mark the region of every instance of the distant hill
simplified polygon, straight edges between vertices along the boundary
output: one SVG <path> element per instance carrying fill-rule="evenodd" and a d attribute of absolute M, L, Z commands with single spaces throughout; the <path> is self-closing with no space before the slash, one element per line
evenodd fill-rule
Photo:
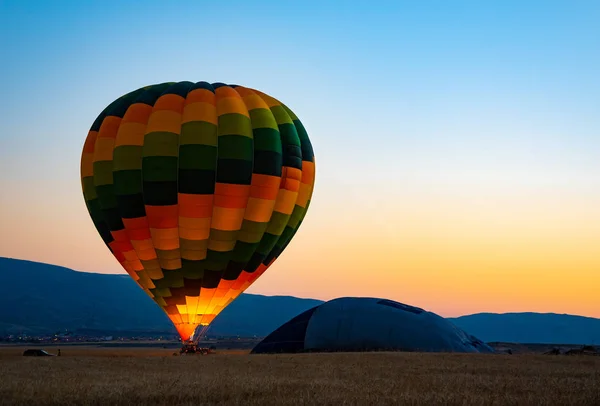
<path fill-rule="evenodd" d="M 0 335 L 25 333 L 30 334 L 54 333 L 60 330 L 106 332 L 112 334 L 119 332 L 130 334 L 138 332 L 176 334 L 171 322 L 158 306 L 146 295 L 128 275 L 114 275 L 78 272 L 64 267 L 29 261 L 4 258 L 0 258 Z M 269 296 L 242 294 L 215 319 L 208 333 L 218 335 L 264 336 L 299 313 L 317 305 L 323 301 L 285 296 Z"/>
<path fill-rule="evenodd" d="M 455 325 L 486 342 L 538 343 L 549 344 L 585 344 L 596 345 L 600 344 L 600 319 L 573 315 L 549 313 L 536 313 L 526 312 L 524 313 L 506 313 L 502 314 L 488 313 L 481 313 L 450 319 Z"/>
<path fill-rule="evenodd" d="M 155 303 L 142 291 L 128 275 L 111 275 L 79 272 L 63 267 L 28 261 L 4 258 L 0 258 L 0 335 L 25 333 L 30 334 L 54 333 L 61 330 L 96 332 L 128 335 L 138 333 L 176 334 L 171 322 Z M 558 314 L 518 313 L 499 314 L 482 313 L 449 319 L 460 328 L 487 342 L 541 343 L 554 344 L 600 344 L 600 319 Z M 269 296 L 242 294 L 216 318 L 208 332 L 212 335 L 266 336 L 279 326 L 302 312 L 324 302 L 317 300 L 283 296 Z"/>

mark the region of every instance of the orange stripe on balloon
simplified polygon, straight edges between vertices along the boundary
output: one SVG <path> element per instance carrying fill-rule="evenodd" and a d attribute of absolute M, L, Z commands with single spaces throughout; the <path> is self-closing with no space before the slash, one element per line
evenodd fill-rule
<path fill-rule="evenodd" d="M 178 227 L 172 228 L 149 228 L 152 235 L 152 239 L 154 242 L 156 248 L 156 239 L 163 240 L 178 239 Z"/>
<path fill-rule="evenodd" d="M 216 106 L 216 98 L 214 93 L 206 89 L 196 89 L 189 92 L 186 97 L 185 104 L 189 104 L 197 102 L 203 102 L 212 104 Z"/>
<path fill-rule="evenodd" d="M 116 138 L 117 133 L 122 120 L 120 117 L 112 116 L 107 116 L 103 120 L 98 133 L 98 138 Z"/>
<path fill-rule="evenodd" d="M 250 193 L 250 197 L 259 199 L 272 200 L 276 199 L 279 192 L 279 184 L 275 187 L 253 187 Z"/>
<path fill-rule="evenodd" d="M 250 89 L 242 88 L 235 88 L 238 92 L 243 98 L 244 102 L 246 105 L 249 111 L 256 109 L 269 109 L 268 105 L 260 96 Z"/>
<path fill-rule="evenodd" d="M 281 188 L 295 192 L 299 191 L 300 185 L 300 181 L 295 179 L 292 179 L 288 177 L 282 183 Z"/>
<path fill-rule="evenodd" d="M 93 175 L 93 152 L 89 153 L 84 153 L 82 154 L 81 165 L 80 172 L 81 170 L 81 178 L 92 177 Z"/>
<path fill-rule="evenodd" d="M 166 270 L 176 270 L 181 268 L 181 260 L 180 258 L 176 259 L 164 259 L 158 258 L 158 260 L 162 268 Z"/>
<path fill-rule="evenodd" d="M 93 158 L 97 136 L 98 135 L 97 131 L 89 131 L 83 146 L 82 156 L 80 166 L 80 172 L 81 178 L 89 177 L 93 176 Z"/>
<path fill-rule="evenodd" d="M 181 338 L 185 341 L 189 340 L 194 331 L 197 326 L 192 324 L 182 323 L 182 318 L 178 315 L 169 315 L 170 318 L 178 332 Z"/>
<path fill-rule="evenodd" d="M 182 119 L 182 123 L 185 123 L 195 121 L 202 121 L 214 124 L 215 126 L 218 123 L 217 118 L 216 108 L 213 104 L 201 102 L 186 104 L 183 113 Z"/>
<path fill-rule="evenodd" d="M 311 189 L 310 185 L 303 183 L 300 186 L 298 193 L 298 197 L 296 203 L 297 205 L 302 207 L 306 207 L 307 204 L 310 197 L 310 193 Z"/>
<path fill-rule="evenodd" d="M 114 241 L 110 243 L 113 244 L 113 247 L 118 250 L 122 252 L 132 251 L 135 249 L 134 248 L 130 241 Z M 130 257 L 126 259 L 130 260 Z"/>
<path fill-rule="evenodd" d="M 257 186 L 269 188 L 275 188 L 273 187 L 279 188 L 281 181 L 281 177 L 277 176 L 268 175 L 260 174 L 252 174 L 252 185 Z"/>
<path fill-rule="evenodd" d="M 180 113 L 182 112 L 185 103 L 185 99 L 181 96 L 174 94 L 166 94 L 159 97 L 156 101 L 154 105 L 153 111 L 155 112 L 159 110 L 168 110 Z"/>
<path fill-rule="evenodd" d="M 127 231 L 129 236 L 131 240 L 146 240 L 151 238 L 151 234 L 149 228 L 131 229 L 127 228 Z"/>
<path fill-rule="evenodd" d="M 149 119 L 148 124 L 146 130 L 146 134 L 154 132 L 170 132 L 176 134 L 180 134 L 182 116 L 181 113 L 170 110 L 154 110 Z"/>
<path fill-rule="evenodd" d="M 241 197 L 248 196 L 250 189 L 250 185 L 242 185 L 222 183 L 216 183 L 215 188 L 215 195 L 220 195 Z"/>
<path fill-rule="evenodd" d="M 279 188 L 282 181 L 280 177 L 272 176 L 265 175 L 253 174 L 252 179 L 252 183 L 250 192 L 249 196 L 253 198 L 269 200 L 275 200 L 277 197 Z"/>
<path fill-rule="evenodd" d="M 242 271 L 231 287 L 232 290 L 240 290 L 242 285 L 248 280 L 250 274 L 246 271 Z"/>
<path fill-rule="evenodd" d="M 111 234 L 114 240 L 117 241 L 125 241 L 129 242 L 129 236 L 127 235 L 127 231 L 124 229 L 120 229 L 122 230 L 112 231 L 111 230 Z"/>
<path fill-rule="evenodd" d="M 302 164 L 302 182 L 308 184 L 310 184 L 314 183 L 315 177 L 315 163 L 313 162 L 307 161 L 303 161 Z"/>
<path fill-rule="evenodd" d="M 240 230 L 243 219 L 245 209 L 241 208 L 227 208 L 215 206 L 213 210 L 212 224 L 212 228 L 219 229 L 217 230 L 231 231 Z"/>
<path fill-rule="evenodd" d="M 132 266 L 132 262 L 138 261 L 138 257 L 136 253 L 131 246 L 131 244 L 128 245 L 131 247 L 129 250 L 123 250 L 122 252 L 125 257 L 127 261 L 129 261 Z M 133 265 L 132 268 L 133 270 Z"/>
<path fill-rule="evenodd" d="M 245 215 L 245 219 L 257 222 L 268 222 L 271 217 L 275 204 L 275 199 L 264 199 L 250 198 L 247 205 Z"/>
<path fill-rule="evenodd" d="M 203 314 L 206 310 L 212 299 L 216 290 L 216 288 L 202 288 L 200 292 L 200 295 L 197 309 L 196 310 L 196 314 Z"/>
<path fill-rule="evenodd" d="M 229 280 L 221 279 L 218 285 L 218 289 L 224 289 L 228 290 L 231 289 L 232 284 L 233 286 L 234 281 Z"/>
<path fill-rule="evenodd" d="M 296 180 L 300 181 L 302 178 L 302 170 L 296 168 L 290 167 L 283 167 L 282 170 L 282 178 L 287 178 Z"/>
<path fill-rule="evenodd" d="M 215 206 L 227 208 L 245 208 L 247 204 L 248 200 L 248 196 L 233 196 L 219 195 L 215 195 L 215 198 L 214 202 Z"/>
<path fill-rule="evenodd" d="M 148 224 L 150 228 L 176 228 L 178 224 L 178 205 L 162 206 L 154 206 L 146 205 L 145 207 L 148 220 Z"/>
<path fill-rule="evenodd" d="M 112 161 L 113 157 L 114 143 L 115 143 L 113 138 L 105 137 L 104 138 L 98 137 L 96 141 L 95 150 L 93 157 L 93 162 L 104 161 Z"/>
<path fill-rule="evenodd" d="M 114 241 L 108 244 L 111 249 L 112 252 L 115 257 L 120 263 L 126 260 L 126 259 L 122 252 L 115 247 L 115 243 Z"/>
<path fill-rule="evenodd" d="M 123 118 L 123 122 L 136 123 L 146 124 L 152 112 L 153 107 L 147 104 L 143 103 L 135 103 L 130 106 L 127 110 Z"/>
<path fill-rule="evenodd" d="M 146 130 L 146 123 L 128 122 L 123 122 L 120 127 L 116 139 L 115 143 L 115 147 L 124 145 L 128 145 L 143 146 L 144 139 Z"/>
<path fill-rule="evenodd" d="M 199 218 L 183 217 L 179 217 L 179 228 L 197 229 L 201 229 L 210 228 L 210 224 L 211 220 L 210 218 Z"/>
<path fill-rule="evenodd" d="M 181 217 L 196 218 L 210 218 L 212 215 L 212 211 L 214 195 L 206 195 L 184 194 L 178 194 L 179 214 Z"/>
<path fill-rule="evenodd" d="M 293 192 L 286 189 L 280 189 L 278 197 L 275 206 L 274 210 L 281 213 L 287 214 L 291 214 L 295 205 L 298 196 L 298 192 Z"/>
<path fill-rule="evenodd" d="M 216 315 L 214 314 L 204 314 L 202 318 L 200 324 L 203 325 L 207 325 L 211 323 L 215 319 Z"/>
<path fill-rule="evenodd" d="M 230 87 L 225 86 L 219 88 L 215 90 L 216 96 L 216 103 L 218 115 L 231 114 L 240 114 L 249 117 L 248 110 L 243 100 L 239 94 L 234 89 Z"/>
<path fill-rule="evenodd" d="M 241 100 L 241 97 L 239 93 L 234 88 L 227 86 L 218 87 L 215 91 L 217 98 L 236 98 Z"/>
<path fill-rule="evenodd" d="M 84 144 L 83 151 L 85 153 L 93 153 L 94 151 L 95 142 L 98 134 L 97 131 L 89 131 L 86 139 Z"/>
<path fill-rule="evenodd" d="M 140 260 L 149 261 L 157 258 L 157 255 L 153 245 L 151 232 L 148 226 L 148 222 L 146 217 L 139 217 L 141 218 L 127 219 L 122 219 L 128 236 Z"/>
<path fill-rule="evenodd" d="M 236 92 L 243 98 L 247 96 L 253 95 L 255 94 L 251 89 L 241 86 L 237 86 L 235 89 Z"/>
<path fill-rule="evenodd" d="M 266 94 L 255 89 L 252 89 L 255 93 L 259 95 L 267 104 L 270 107 L 279 106 L 282 104 L 278 100 Z"/>
<path fill-rule="evenodd" d="M 136 254 L 136 259 L 130 261 L 131 263 L 131 265 L 134 271 L 140 271 L 145 270 L 144 267 L 141 262 L 137 256 L 137 252 Z"/>
<path fill-rule="evenodd" d="M 138 252 L 138 256 L 140 260 L 146 261 L 157 260 L 157 254 L 154 248 L 150 249 L 146 249 L 140 250 Z"/>
<path fill-rule="evenodd" d="M 270 266 L 276 258 L 274 258 L 270 263 L 269 265 L 260 264 L 256 271 L 252 273 L 248 279 L 248 282 L 251 284 L 255 282 Z"/>
<path fill-rule="evenodd" d="M 207 250 L 193 250 L 181 249 L 181 255 L 182 259 L 199 261 L 200 260 L 206 259 L 207 254 Z M 180 237 L 185 238 L 181 235 L 180 233 Z"/>
<path fill-rule="evenodd" d="M 182 227 L 180 226 L 179 230 L 179 234 L 180 238 L 195 241 L 200 241 L 208 239 L 210 235 L 210 224 L 209 227 L 201 229 L 193 229 Z M 187 258 L 190 259 L 192 258 Z"/>

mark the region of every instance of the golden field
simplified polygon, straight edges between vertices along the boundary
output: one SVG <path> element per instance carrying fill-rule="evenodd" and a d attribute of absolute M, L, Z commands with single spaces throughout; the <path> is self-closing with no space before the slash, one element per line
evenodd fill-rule
<path fill-rule="evenodd" d="M 62 347 L 62 357 L 21 357 L 24 347 L 0 347 L 0 404 L 5 405 L 198 405 L 220 404 L 235 405 L 295 405 L 299 404 L 360 405 L 413 404 L 433 405 L 600 405 L 600 357 L 513 355 L 432 354 L 416 353 L 346 353 L 283 355 L 250 355 L 241 351 L 222 352 L 207 356 L 172 356 L 174 349 L 150 348 L 99 348 L 79 347 Z"/>

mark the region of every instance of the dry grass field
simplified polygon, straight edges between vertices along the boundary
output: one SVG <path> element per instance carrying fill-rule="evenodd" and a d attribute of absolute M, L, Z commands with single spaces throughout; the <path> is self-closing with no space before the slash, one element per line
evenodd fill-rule
<path fill-rule="evenodd" d="M 543 356 L 539 355 L 490 355 L 391 353 L 356 353 L 285 355 L 250 355 L 239 352 L 223 353 L 207 356 L 172 356 L 173 349 L 62 347 L 62 357 L 21 357 L 24 347 L 0 348 L 0 404 L 5 405 L 195 405 L 221 404 L 242 405 L 295 405 L 299 404 L 362 405 L 406 404 L 477 405 L 600 405 L 600 357 Z"/>

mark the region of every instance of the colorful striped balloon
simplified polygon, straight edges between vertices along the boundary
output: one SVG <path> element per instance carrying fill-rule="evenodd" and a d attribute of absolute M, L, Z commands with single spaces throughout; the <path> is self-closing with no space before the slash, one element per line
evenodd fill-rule
<path fill-rule="evenodd" d="M 202 82 L 180 82 L 151 85 L 132 92 L 114 101 L 101 113 L 91 127 L 83 148 L 81 163 L 82 188 L 87 208 L 94 224 L 107 246 L 128 273 L 171 319 L 183 340 L 190 340 L 198 326 L 208 326 L 221 311 L 255 281 L 268 268 L 287 246 L 301 224 L 310 203 L 315 177 L 315 161 L 312 147 L 304 126 L 289 108 L 277 100 L 256 90 L 239 86 Z"/>

